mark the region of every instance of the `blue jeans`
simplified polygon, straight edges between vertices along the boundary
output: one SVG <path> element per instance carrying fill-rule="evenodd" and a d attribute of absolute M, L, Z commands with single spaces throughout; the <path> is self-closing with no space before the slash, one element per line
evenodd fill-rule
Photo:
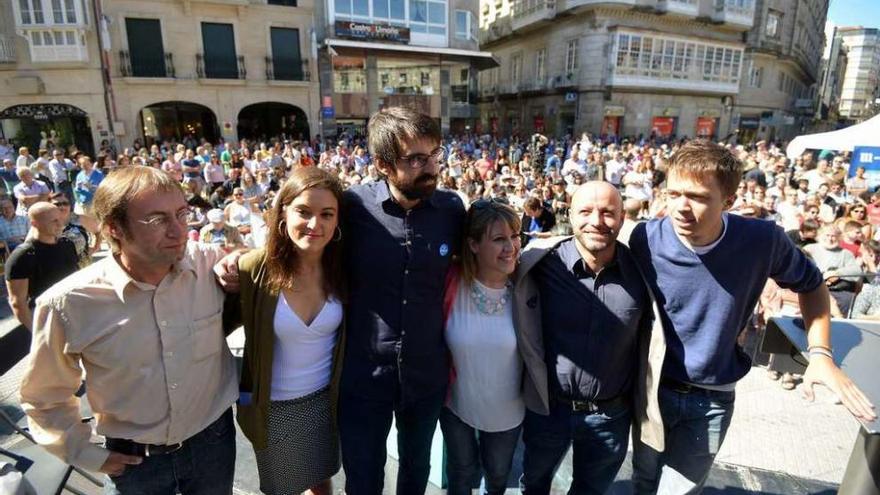
<path fill-rule="evenodd" d="M 360 495 L 381 495 L 384 483 L 384 467 L 386 459 L 386 440 L 389 434 L 393 415 L 396 421 L 399 464 L 396 493 L 417 495 L 424 493 L 430 470 L 430 457 L 431 445 L 440 412 L 446 393 L 445 388 L 404 406 L 399 402 L 399 389 L 382 397 L 369 397 L 361 391 L 348 389 L 343 385 L 340 395 L 338 417 L 343 466 L 346 477 L 346 493 Z"/>
<path fill-rule="evenodd" d="M 688 393 L 681 393 L 662 385 L 659 389 L 659 403 L 665 431 L 665 452 L 659 453 L 636 440 L 634 447 L 633 468 L 633 483 L 635 493 L 651 493 L 676 495 L 700 493 L 715 457 L 724 439 L 732 417 L 734 408 L 735 392 L 714 391 L 697 388 Z"/>
<path fill-rule="evenodd" d="M 573 445 L 572 483 L 568 493 L 572 495 L 589 494 L 604 494 L 609 488 L 626 457 L 632 413 L 631 406 L 625 403 L 603 408 L 596 412 L 574 412 L 569 405 L 562 403 L 551 403 L 550 414 L 546 416 L 527 411 L 524 423 L 523 439 L 525 445 L 523 473 L 521 484 L 524 495 L 545 495 L 549 493 L 555 472 L 569 447 Z"/>
<path fill-rule="evenodd" d="M 236 431 L 233 423 L 232 410 L 228 409 L 220 418 L 200 432 L 186 440 L 180 449 L 171 453 L 145 457 L 140 465 L 128 465 L 120 476 L 106 476 L 104 491 L 105 495 L 173 495 L 179 492 L 183 495 L 231 495 L 235 468 L 236 446 L 235 441 Z"/>
<path fill-rule="evenodd" d="M 446 469 L 448 484 L 447 491 L 448 495 L 470 495 L 474 480 L 478 475 L 481 464 L 485 473 L 481 486 L 481 493 L 492 495 L 505 493 L 506 483 L 521 430 L 521 424 L 509 430 L 498 432 L 486 432 L 476 429 L 465 423 L 451 410 L 444 407 L 440 416 L 440 422 L 447 450 Z"/>

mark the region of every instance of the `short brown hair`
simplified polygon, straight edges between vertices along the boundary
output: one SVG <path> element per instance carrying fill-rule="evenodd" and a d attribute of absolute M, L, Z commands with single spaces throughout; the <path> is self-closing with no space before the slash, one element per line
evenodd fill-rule
<path fill-rule="evenodd" d="M 512 207 L 506 204 L 489 200 L 478 200 L 472 204 L 467 213 L 464 225 L 463 245 L 461 251 L 461 277 L 468 285 L 474 282 L 478 269 L 476 255 L 470 250 L 469 240 L 479 242 L 489 231 L 493 224 L 499 221 L 506 223 L 518 238 L 521 227 L 521 221 L 519 216 Z"/>
<path fill-rule="evenodd" d="M 119 169 L 102 180 L 95 193 L 93 205 L 93 211 L 104 232 L 104 237 L 110 245 L 113 252 L 118 252 L 120 248 L 117 240 L 110 235 L 109 226 L 114 225 L 121 229 L 124 233 L 128 232 L 127 218 L 126 214 L 129 203 L 138 195 L 145 192 L 168 192 L 177 191 L 183 194 L 180 184 L 172 176 L 161 170 L 154 168 L 142 166 L 132 166 Z"/>
<path fill-rule="evenodd" d="M 676 173 L 695 178 L 702 179 L 710 177 L 716 178 L 725 197 L 731 196 L 735 194 L 738 186 L 743 177 L 743 164 L 731 151 L 724 147 L 706 140 L 699 139 L 688 142 L 676 151 L 669 164 L 668 174 Z"/>
<path fill-rule="evenodd" d="M 267 241 L 265 249 L 266 255 L 267 285 L 271 291 L 276 292 L 292 287 L 298 268 L 299 257 L 295 246 L 283 228 L 286 208 L 303 192 L 310 189 L 324 189 L 332 193 L 337 201 L 337 218 L 341 227 L 342 187 L 338 179 L 330 173 L 316 167 L 300 167 L 293 172 L 278 192 L 275 204 L 266 214 Z M 343 290 L 342 243 L 340 239 L 331 241 L 325 248 L 321 260 L 323 270 L 324 288 L 325 293 L 333 296 L 342 301 L 344 297 Z M 335 236 L 341 231 L 330 233 Z"/>
<path fill-rule="evenodd" d="M 434 118 L 406 107 L 390 107 L 382 110 L 371 117 L 367 126 L 368 145 L 371 156 L 389 166 L 394 166 L 400 157 L 400 145 L 401 139 L 412 140 L 430 140 L 439 144 L 441 140 L 441 131 L 438 123 Z"/>

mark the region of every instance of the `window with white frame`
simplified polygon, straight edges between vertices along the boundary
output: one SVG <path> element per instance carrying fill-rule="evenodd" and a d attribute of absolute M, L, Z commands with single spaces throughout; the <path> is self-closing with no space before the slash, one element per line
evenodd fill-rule
<path fill-rule="evenodd" d="M 41 24 L 45 24 L 45 19 L 43 11 L 42 0 L 18 0 L 20 22 L 22 25 Z"/>
<path fill-rule="evenodd" d="M 574 40 L 569 40 L 567 44 L 565 64 L 567 74 L 568 73 L 573 73 L 577 70 L 578 66 L 578 39 L 572 39 Z"/>
<path fill-rule="evenodd" d="M 546 76 L 546 48 L 542 48 L 536 52 L 535 57 L 535 74 L 537 82 L 541 83 L 545 80 Z"/>
<path fill-rule="evenodd" d="M 757 88 L 761 88 L 763 76 L 763 67 L 756 67 L 752 66 L 749 73 L 749 79 L 748 83 L 750 87 Z"/>
<path fill-rule="evenodd" d="M 447 5 L 445 1 L 426 0 L 410 0 L 410 21 L 409 26 L 412 32 L 417 32 L 442 35 L 446 34 L 447 15 L 446 10 Z"/>
<path fill-rule="evenodd" d="M 23 26 L 44 25 L 87 24 L 86 5 L 83 0 L 13 0 L 13 6 L 17 13 L 17 22 Z"/>
<path fill-rule="evenodd" d="M 782 13 L 773 10 L 769 10 L 767 16 L 767 20 L 765 26 L 765 32 L 766 36 L 773 38 L 778 38 L 780 34 L 781 23 L 782 17 Z"/>
<path fill-rule="evenodd" d="M 372 20 L 393 25 L 406 26 L 406 0 L 372 0 Z"/>
<path fill-rule="evenodd" d="M 522 68 L 522 55 L 520 54 L 511 56 L 510 77 L 511 83 L 515 84 L 519 84 L 521 80 Z"/>
<path fill-rule="evenodd" d="M 613 60 L 615 74 L 636 76 L 650 78 L 689 81 L 702 81 L 738 84 L 742 62 L 743 49 L 687 40 L 661 37 L 639 33 L 625 32 L 617 35 Z"/>
<path fill-rule="evenodd" d="M 466 40 L 470 40 L 474 39 L 473 32 L 474 34 L 474 16 L 470 11 L 464 10 L 455 10 L 455 35 L 456 39 Z"/>

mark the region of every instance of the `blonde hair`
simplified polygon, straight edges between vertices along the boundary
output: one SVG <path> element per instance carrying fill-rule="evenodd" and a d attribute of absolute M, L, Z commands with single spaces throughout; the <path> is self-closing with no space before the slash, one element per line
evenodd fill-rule
<path fill-rule="evenodd" d="M 179 183 L 167 173 L 159 169 L 143 166 L 131 166 L 120 169 L 109 175 L 101 182 L 94 196 L 93 211 L 99 222 L 105 238 L 110 245 L 113 252 L 118 252 L 120 248 L 118 242 L 109 232 L 110 226 L 115 226 L 127 234 L 129 230 L 127 219 L 127 208 L 132 199 L 145 192 L 159 192 L 163 193 L 175 191 L 182 193 Z"/>
<path fill-rule="evenodd" d="M 465 221 L 464 234 L 462 241 L 461 258 L 461 278 L 468 284 L 472 284 L 478 271 L 477 255 L 470 250 L 469 240 L 479 242 L 487 235 L 493 224 L 499 221 L 504 222 L 514 232 L 518 234 L 521 229 L 521 219 L 514 209 L 507 204 L 486 200 L 478 200 L 472 204 L 467 213 Z"/>

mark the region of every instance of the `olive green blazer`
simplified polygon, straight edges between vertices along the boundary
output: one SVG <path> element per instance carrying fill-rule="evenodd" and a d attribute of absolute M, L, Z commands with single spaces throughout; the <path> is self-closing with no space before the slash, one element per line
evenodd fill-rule
<path fill-rule="evenodd" d="M 261 249 L 244 254 L 239 260 L 241 314 L 245 337 L 244 357 L 240 385 L 240 398 L 237 407 L 237 419 L 242 431 L 251 442 L 256 450 L 266 449 L 267 445 L 267 422 L 269 409 L 274 349 L 274 317 L 279 294 L 268 288 L 265 262 L 266 252 Z M 334 351 L 330 389 L 332 409 L 332 424 L 335 430 L 338 394 L 345 340 L 345 327 L 344 322 L 337 331 L 337 341 Z"/>

